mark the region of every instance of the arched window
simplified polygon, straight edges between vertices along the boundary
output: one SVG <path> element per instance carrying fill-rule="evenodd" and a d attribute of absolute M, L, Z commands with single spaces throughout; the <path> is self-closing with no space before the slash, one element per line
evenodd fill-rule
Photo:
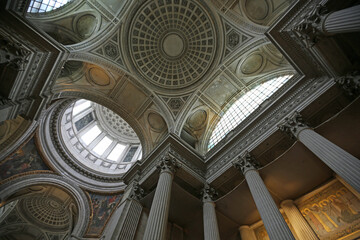
<path fill-rule="evenodd" d="M 73 0 L 32 0 L 30 3 L 28 10 L 29 13 L 37 13 L 48 12 L 60 7 L 72 1 Z"/>
<path fill-rule="evenodd" d="M 213 147 L 219 142 L 232 130 L 237 126 L 247 117 L 255 110 L 268 98 L 283 85 L 293 76 L 291 75 L 285 75 L 268 81 L 261 84 L 243 94 L 225 113 L 220 120 L 213 131 L 209 141 L 208 148 L 209 150 Z"/>

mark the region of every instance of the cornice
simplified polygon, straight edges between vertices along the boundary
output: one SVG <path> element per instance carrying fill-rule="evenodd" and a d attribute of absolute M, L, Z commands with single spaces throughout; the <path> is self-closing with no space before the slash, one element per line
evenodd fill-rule
<path fill-rule="evenodd" d="M 303 15 L 312 10 L 321 0 L 311 1 L 301 0 L 297 0 L 286 12 L 283 16 L 276 21 L 276 22 L 265 34 L 275 46 L 277 46 L 280 51 L 293 66 L 297 71 L 304 74 L 309 77 L 313 77 L 326 75 L 328 69 L 324 69 L 324 64 L 318 61 L 316 53 L 310 49 L 306 48 L 299 38 L 295 36 L 291 29 L 303 18 Z"/>
<path fill-rule="evenodd" d="M 298 87 L 290 94 L 289 94 L 271 108 L 261 117 L 257 118 L 257 123 L 250 128 L 246 128 L 246 132 L 240 132 L 222 149 L 211 155 L 206 162 L 208 167 L 206 174 L 207 181 L 211 183 L 213 181 L 217 178 L 224 172 L 231 167 L 231 162 L 237 157 L 246 151 L 250 151 L 262 142 L 273 133 L 278 130 L 277 126 L 279 122 L 295 110 L 300 111 L 303 109 L 328 89 L 335 84 L 324 77 L 325 78 L 309 79 L 304 79 L 300 82 Z"/>

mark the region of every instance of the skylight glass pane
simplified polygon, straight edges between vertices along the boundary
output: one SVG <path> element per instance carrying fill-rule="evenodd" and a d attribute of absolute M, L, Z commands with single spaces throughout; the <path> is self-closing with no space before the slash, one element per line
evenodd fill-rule
<path fill-rule="evenodd" d="M 28 12 L 35 13 L 48 12 L 52 10 L 60 7 L 72 1 L 73 0 L 34 0 L 36 1 L 31 1 L 28 10 Z"/>
<path fill-rule="evenodd" d="M 93 127 L 87 132 L 83 135 L 82 136 L 81 138 L 86 145 L 89 145 L 101 132 L 101 131 L 97 125 L 96 125 Z"/>
<path fill-rule="evenodd" d="M 75 106 L 73 110 L 73 116 L 75 116 L 84 110 L 90 107 L 91 106 L 91 102 L 89 101 L 84 101 L 84 102 L 80 104 Z"/>
<path fill-rule="evenodd" d="M 268 81 L 259 85 L 247 92 L 238 99 L 226 112 L 220 120 L 216 126 L 213 132 L 209 142 L 208 149 L 210 149 L 223 139 L 226 135 L 243 121 L 247 117 L 254 111 L 267 99 L 277 90 L 290 79 L 293 75 L 286 75 Z"/>
<path fill-rule="evenodd" d="M 112 151 L 107 158 L 108 159 L 113 161 L 117 161 L 119 157 L 122 153 L 125 150 L 126 146 L 121 144 L 117 144 L 113 150 Z"/>
<path fill-rule="evenodd" d="M 112 142 L 111 138 L 105 137 L 95 146 L 96 147 L 92 150 L 96 153 L 100 155 L 102 155 L 105 151 L 110 145 Z"/>

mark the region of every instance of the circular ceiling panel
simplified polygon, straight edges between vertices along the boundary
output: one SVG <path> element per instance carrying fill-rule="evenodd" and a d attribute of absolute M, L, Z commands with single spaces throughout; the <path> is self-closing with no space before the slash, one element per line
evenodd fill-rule
<path fill-rule="evenodd" d="M 188 0 L 153 0 L 147 2 L 139 8 L 132 19 L 129 31 L 129 49 L 132 60 L 138 72 L 149 82 L 159 87 L 164 88 L 178 89 L 190 86 L 200 80 L 209 69 L 213 62 L 216 51 L 216 27 L 212 15 L 201 5 L 197 2 Z"/>

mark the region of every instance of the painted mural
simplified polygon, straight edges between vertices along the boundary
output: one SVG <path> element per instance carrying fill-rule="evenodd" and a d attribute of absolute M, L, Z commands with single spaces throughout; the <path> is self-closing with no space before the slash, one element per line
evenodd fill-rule
<path fill-rule="evenodd" d="M 314 230 L 320 239 L 321 240 L 331 240 L 339 238 L 358 231 L 360 232 L 360 200 L 343 185 L 340 182 L 336 181 L 335 182 L 320 192 L 298 203 L 298 208 Z"/>
<path fill-rule="evenodd" d="M 90 199 L 91 199 L 92 209 L 93 210 L 92 214 L 92 218 L 88 228 L 87 235 L 90 236 L 99 237 L 101 234 L 108 220 L 111 216 L 116 207 L 120 201 L 122 196 L 122 194 L 108 196 L 110 195 L 100 195 L 92 193 L 89 193 Z"/>
<path fill-rule="evenodd" d="M 0 181 L 4 180 L 17 174 L 38 170 L 50 170 L 43 161 L 38 151 L 36 146 L 34 137 L 33 137 L 13 154 L 6 158 L 4 161 L 0 162 Z"/>

